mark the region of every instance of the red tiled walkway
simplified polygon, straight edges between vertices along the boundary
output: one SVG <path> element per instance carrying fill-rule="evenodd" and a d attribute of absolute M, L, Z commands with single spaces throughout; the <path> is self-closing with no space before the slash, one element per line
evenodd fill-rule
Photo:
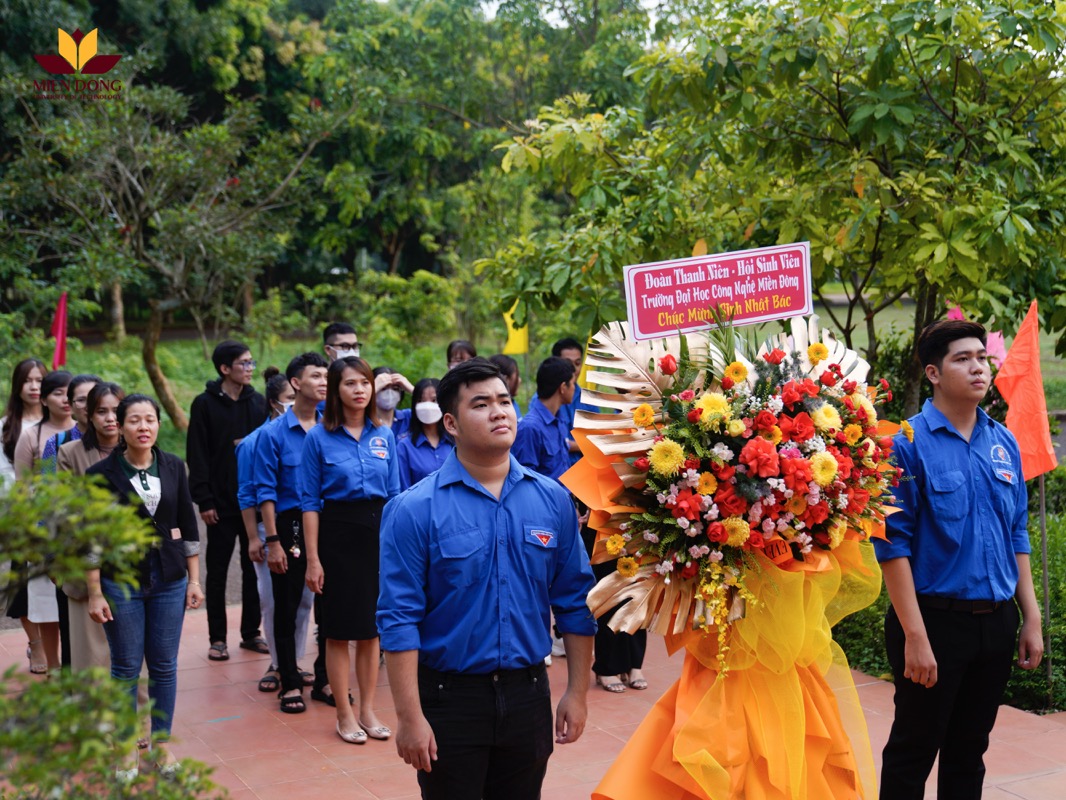
<path fill-rule="evenodd" d="M 397 757 L 393 743 L 372 741 L 362 746 L 347 745 L 334 734 L 334 709 L 310 700 L 308 713 L 291 715 L 280 713 L 275 695 L 259 693 L 255 685 L 267 665 L 267 657 L 240 650 L 232 640 L 231 660 L 221 663 L 207 661 L 206 614 L 201 611 L 188 614 L 180 653 L 174 751 L 180 756 L 197 758 L 214 768 L 213 780 L 229 789 L 234 800 L 294 800 L 329 797 L 394 799 L 418 797 L 414 772 Z M 613 695 L 592 687 L 589 694 L 589 723 L 583 738 L 575 744 L 555 747 L 544 788 L 545 800 L 585 799 L 657 697 L 677 678 L 682 655 L 668 658 L 660 636 L 650 639 L 645 672 L 652 687 L 647 691 Z M 986 800 L 1060 800 L 1066 796 L 1066 715 L 1041 717 L 1004 706 L 1000 713 L 987 761 Z M 854 673 L 877 761 L 888 732 L 892 710 L 892 685 Z M 11 664 L 25 665 L 25 641 L 21 630 L 0 633 L 0 672 Z M 382 719 L 389 725 L 396 721 L 383 669 L 377 703 Z M 554 696 L 559 697 L 566 680 L 566 662 L 559 658 L 550 671 Z M 230 607 L 230 631 L 237 630 L 239 608 Z M 935 798 L 935 785 L 931 785 L 926 797 Z"/>

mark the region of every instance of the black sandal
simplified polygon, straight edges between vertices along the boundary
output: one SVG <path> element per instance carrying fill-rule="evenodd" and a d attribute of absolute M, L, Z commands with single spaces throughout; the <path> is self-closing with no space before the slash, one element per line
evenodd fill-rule
<path fill-rule="evenodd" d="M 280 687 L 280 676 L 276 667 L 272 664 L 258 683 L 258 690 L 265 693 L 278 691 Z"/>
<path fill-rule="evenodd" d="M 302 713 L 306 711 L 306 706 L 304 701 L 302 695 L 288 696 L 280 695 L 280 711 L 291 714 Z"/>

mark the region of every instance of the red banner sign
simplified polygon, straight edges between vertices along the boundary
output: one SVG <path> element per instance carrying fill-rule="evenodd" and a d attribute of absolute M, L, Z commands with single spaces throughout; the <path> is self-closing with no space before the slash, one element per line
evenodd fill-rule
<path fill-rule="evenodd" d="M 634 338 L 640 340 L 705 329 L 714 325 L 711 309 L 717 309 L 738 324 L 751 324 L 812 314 L 813 310 L 809 241 L 790 245 L 769 247 L 653 263 L 625 266 L 624 281 L 629 323 Z"/>

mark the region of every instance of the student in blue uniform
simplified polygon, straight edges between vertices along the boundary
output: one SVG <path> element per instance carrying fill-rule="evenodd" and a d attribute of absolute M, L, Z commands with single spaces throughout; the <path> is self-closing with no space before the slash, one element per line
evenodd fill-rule
<path fill-rule="evenodd" d="M 489 361 L 498 366 L 512 396 L 512 403 L 515 410 L 517 422 L 521 422 L 524 415 L 517 396 L 522 382 L 518 364 L 515 359 L 508 355 L 499 354 L 489 357 Z"/>
<path fill-rule="evenodd" d="M 537 396 L 530 404 L 529 411 L 519 423 L 513 449 L 513 453 L 519 463 L 541 474 L 557 479 L 571 466 L 568 447 L 569 429 L 562 417 L 561 411 L 573 398 L 576 385 L 573 365 L 567 359 L 551 357 L 541 363 L 537 373 Z"/>
<path fill-rule="evenodd" d="M 991 383 L 984 327 L 965 320 L 947 320 L 928 325 L 917 340 L 917 352 L 934 395 L 911 421 L 913 440 L 900 433 L 894 440 L 895 459 L 904 476 L 895 491 L 898 512 L 886 518 L 888 541 L 873 540 L 891 602 L 885 621 L 886 651 L 895 676 L 895 719 L 883 752 L 881 800 L 920 800 L 925 794 L 925 781 L 939 754 L 938 793 L 939 798 L 980 798 L 985 770 L 983 757 L 1015 656 L 1022 669 L 1036 669 L 1043 655 L 1041 620 L 1030 569 L 1027 500 L 1019 449 L 1013 435 L 978 408 Z"/>
<path fill-rule="evenodd" d="M 516 426 L 511 396 L 496 366 L 479 357 L 453 367 L 440 382 L 438 394 L 446 428 L 456 445 L 441 469 L 388 504 L 382 526 L 381 583 L 378 617 L 398 719 L 397 752 L 416 769 L 423 799 L 533 800 L 539 797 L 548 759 L 553 749 L 551 695 L 543 660 L 550 650 L 549 616 L 552 611 L 568 643 L 568 684 L 555 712 L 555 742 L 562 744 L 577 741 L 585 727 L 594 620 L 585 602 L 593 580 L 580 537 L 576 511 L 568 494 L 555 482 L 525 468 L 510 454 Z"/>
<path fill-rule="evenodd" d="M 306 435 L 317 423 L 316 406 L 326 395 L 326 362 L 320 354 L 309 352 L 296 357 L 287 365 L 286 376 L 295 391 L 294 406 L 262 430 L 256 443 L 253 478 L 266 536 L 267 560 L 271 573 L 274 602 L 274 638 L 281 681 L 281 711 L 288 713 L 299 713 L 306 710 L 302 695 L 303 680 L 296 659 L 296 618 L 303 596 L 306 558 L 297 470 L 301 459 Z"/>
<path fill-rule="evenodd" d="M 405 490 L 439 469 L 453 448 L 453 444 L 442 423 L 442 412 L 437 402 L 437 388 L 439 381 L 433 378 L 424 378 L 415 385 L 412 395 L 412 403 L 414 412 L 407 435 L 398 441 L 399 468 L 401 489 Z"/>
<path fill-rule="evenodd" d="M 375 413 L 373 372 L 365 361 L 350 357 L 333 361 L 328 370 L 326 408 L 320 425 L 307 435 L 299 470 L 307 560 L 306 583 L 311 590 L 321 595 L 321 628 L 326 641 L 326 668 L 335 698 L 348 696 L 350 671 L 349 642 L 356 641 L 356 674 L 359 698 L 358 716 L 349 703 L 338 702 L 336 732 L 344 742 L 364 744 L 368 737 L 387 740 L 392 734 L 376 715 L 374 704 L 380 656 L 379 642 L 375 619 L 378 593 L 378 556 L 381 513 L 386 501 L 400 492 L 396 445 L 390 428 L 380 424 Z"/>

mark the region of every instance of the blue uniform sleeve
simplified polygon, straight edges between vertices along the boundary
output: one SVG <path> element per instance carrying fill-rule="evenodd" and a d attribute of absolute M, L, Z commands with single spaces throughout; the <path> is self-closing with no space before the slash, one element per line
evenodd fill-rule
<path fill-rule="evenodd" d="M 597 631 L 597 622 L 587 604 L 587 598 L 594 585 L 594 579 L 584 545 L 581 539 L 576 510 L 570 498 L 560 491 L 559 528 L 561 535 L 560 545 L 556 551 L 556 563 L 548 598 L 560 632 L 592 637 Z"/>
<path fill-rule="evenodd" d="M 428 508 L 425 515 L 413 513 L 411 495 L 405 494 L 392 500 L 385 506 L 380 529 L 380 585 L 376 621 L 382 649 L 393 652 L 419 650 L 421 646 L 420 626 L 425 616 L 427 599 L 426 594 L 428 559 L 428 534 L 418 527 L 428 519 Z"/>
<path fill-rule="evenodd" d="M 876 557 L 879 562 L 905 557 L 910 557 L 912 553 L 911 543 L 918 527 L 921 501 L 916 450 L 903 434 L 897 434 L 892 442 L 896 466 L 902 469 L 899 484 L 894 490 L 895 501 L 892 505 L 899 510 L 886 516 L 886 534 L 888 542 L 877 538 L 872 539 Z"/>
<path fill-rule="evenodd" d="M 399 444 L 396 440 L 391 431 L 388 432 L 391 442 L 389 451 L 390 455 L 388 466 L 388 470 L 386 491 L 386 495 L 389 499 L 399 494 L 402 489 L 401 486 L 399 456 Z"/>
<path fill-rule="evenodd" d="M 1028 497 L 1027 486 L 1021 474 L 1021 468 L 1019 465 L 1018 474 L 1018 480 L 1019 484 L 1014 517 L 1010 522 L 1011 538 L 1011 543 L 1015 554 L 1027 554 L 1031 552 L 1031 543 L 1027 527 L 1029 514 L 1028 509 Z M 1022 465 L 1020 450 L 1012 435 L 1013 447 L 1013 454 L 1016 464 Z"/>
<path fill-rule="evenodd" d="M 252 475 L 252 471 L 255 460 L 255 450 L 258 436 L 256 431 L 243 439 L 236 449 L 238 483 L 237 498 L 239 507 L 242 511 L 249 508 L 257 507 L 255 486 Z"/>
<path fill-rule="evenodd" d="M 277 493 L 280 452 L 280 443 L 276 435 L 277 427 L 282 423 L 276 422 L 263 430 L 262 434 L 257 438 L 255 452 L 255 461 L 252 472 L 257 504 L 261 506 L 265 502 L 277 502 Z"/>
<path fill-rule="evenodd" d="M 296 471 L 296 478 L 301 500 L 300 505 L 302 511 L 321 512 L 323 507 L 322 487 L 323 469 L 323 458 L 319 431 L 325 430 L 317 426 L 305 437 L 300 463 Z"/>

